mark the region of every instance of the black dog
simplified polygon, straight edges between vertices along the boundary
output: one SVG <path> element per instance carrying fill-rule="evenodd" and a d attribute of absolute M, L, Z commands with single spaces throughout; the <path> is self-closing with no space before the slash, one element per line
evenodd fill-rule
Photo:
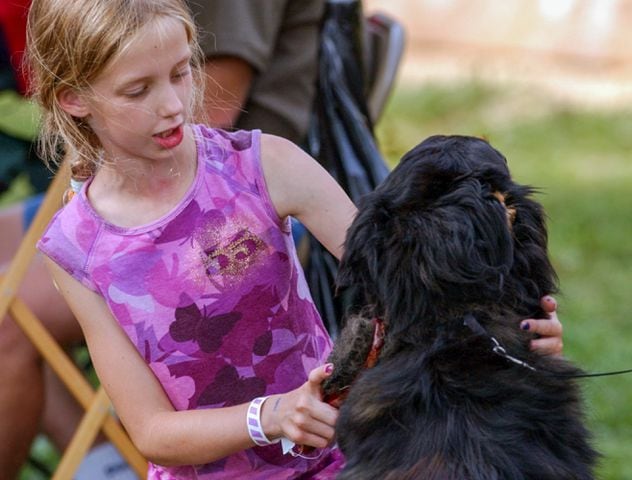
<path fill-rule="evenodd" d="M 333 376 L 324 385 L 326 398 L 334 404 L 349 392 L 341 407 L 336 439 L 348 462 L 339 478 L 357 480 L 381 479 L 474 480 L 480 479 L 537 480 L 591 479 L 597 455 L 589 443 L 589 433 L 584 424 L 579 390 L 573 377 L 581 372 L 562 359 L 530 352 L 527 344 L 533 336 L 517 327 L 524 318 L 546 318 L 539 304 L 541 296 L 556 292 L 556 276 L 547 254 L 547 235 L 542 207 L 530 198 L 533 189 L 512 182 L 505 158 L 484 140 L 461 136 L 433 136 L 406 154 L 384 183 L 365 198 L 349 231 L 339 274 L 339 286 L 350 290 L 357 306 L 355 314 L 349 317 L 330 359 L 335 365 Z"/>

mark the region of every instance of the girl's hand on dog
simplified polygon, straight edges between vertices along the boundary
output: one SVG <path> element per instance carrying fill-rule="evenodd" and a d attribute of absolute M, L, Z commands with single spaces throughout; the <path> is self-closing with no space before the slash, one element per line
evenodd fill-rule
<path fill-rule="evenodd" d="M 520 327 L 536 334 L 540 337 L 530 341 L 530 346 L 532 350 L 544 355 L 561 355 L 563 348 L 563 341 L 562 339 L 563 329 L 562 325 L 557 316 L 556 310 L 557 304 L 554 298 L 550 296 L 544 296 L 540 302 L 541 306 L 548 315 L 549 319 L 529 319 L 521 322 Z"/>
<path fill-rule="evenodd" d="M 338 410 L 322 401 L 321 384 L 333 371 L 333 364 L 327 364 L 316 368 L 310 372 L 308 381 L 298 388 L 285 394 L 270 396 L 263 405 L 261 416 L 262 426 L 266 435 L 270 439 L 285 437 L 299 445 L 305 445 L 320 448 L 326 447 L 332 440 L 334 436 L 334 428 L 338 415 Z"/>

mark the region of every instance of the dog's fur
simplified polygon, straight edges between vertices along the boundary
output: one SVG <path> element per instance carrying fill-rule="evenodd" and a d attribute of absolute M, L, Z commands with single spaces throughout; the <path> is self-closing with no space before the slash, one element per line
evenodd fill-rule
<path fill-rule="evenodd" d="M 406 154 L 384 183 L 365 198 L 348 233 L 338 281 L 340 286 L 351 290 L 358 303 L 333 351 L 334 375 L 324 384 L 325 394 L 333 394 L 351 384 L 349 395 L 342 405 L 335 435 L 348 463 L 338 478 L 355 480 L 386 479 L 464 480 L 491 479 L 590 480 L 597 455 L 590 444 L 590 436 L 584 424 L 579 389 L 571 377 L 580 371 L 563 359 L 531 352 L 527 344 L 533 336 L 519 328 L 521 319 L 545 317 L 539 298 L 556 291 L 556 276 L 547 254 L 547 235 L 542 207 L 530 197 L 534 190 L 512 182 L 505 158 L 484 140 L 461 136 L 432 136 Z M 373 338 L 373 318 L 381 318 L 385 326 L 385 343 L 376 367 L 364 370 L 362 366 Z M 492 335 L 510 355 L 533 365 L 535 372 L 492 352 Z M 464 326 L 464 319 L 471 314 L 487 333 Z"/>

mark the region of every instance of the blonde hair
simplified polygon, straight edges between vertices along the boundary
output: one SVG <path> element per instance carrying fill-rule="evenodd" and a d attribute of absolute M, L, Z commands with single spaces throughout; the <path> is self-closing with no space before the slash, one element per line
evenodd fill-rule
<path fill-rule="evenodd" d="M 27 61 L 33 83 L 33 95 L 43 108 L 40 138 L 41 154 L 48 166 L 59 164 L 63 157 L 69 157 L 74 180 L 84 180 L 95 173 L 101 153 L 101 144 L 86 122 L 67 113 L 61 108 L 58 98 L 61 91 L 68 88 L 80 91 L 89 89 L 91 84 L 117 56 L 123 52 L 143 26 L 160 16 L 177 19 L 183 23 L 193 56 L 194 90 L 192 108 L 198 108 L 203 90 L 203 56 L 197 42 L 197 31 L 190 12 L 182 0 L 33 0 L 29 11 L 27 33 Z"/>

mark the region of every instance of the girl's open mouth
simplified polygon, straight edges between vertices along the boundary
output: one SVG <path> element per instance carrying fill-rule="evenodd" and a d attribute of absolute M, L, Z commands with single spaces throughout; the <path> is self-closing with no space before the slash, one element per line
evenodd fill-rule
<path fill-rule="evenodd" d="M 157 134 L 153 135 L 153 139 L 158 145 L 165 149 L 169 149 L 173 148 L 177 146 L 182 142 L 183 138 L 183 129 L 182 124 L 174 129 L 166 130 Z"/>

